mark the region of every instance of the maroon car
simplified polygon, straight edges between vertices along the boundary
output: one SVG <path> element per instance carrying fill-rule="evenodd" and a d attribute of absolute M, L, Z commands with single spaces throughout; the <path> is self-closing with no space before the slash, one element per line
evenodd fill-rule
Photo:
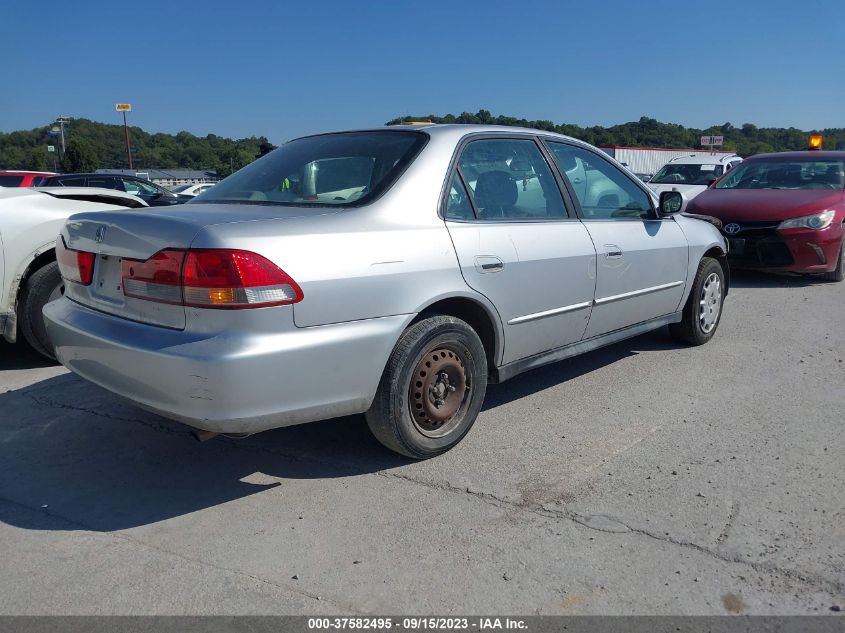
<path fill-rule="evenodd" d="M 843 258 L 843 236 L 845 229 L 845 151 L 800 151 L 752 156 L 727 173 L 689 203 L 687 212 L 712 216 L 722 221 L 722 231 L 730 244 L 729 261 L 733 267 L 805 273 L 821 273 L 827 280 L 842 281 L 845 276 L 845 262 Z"/>

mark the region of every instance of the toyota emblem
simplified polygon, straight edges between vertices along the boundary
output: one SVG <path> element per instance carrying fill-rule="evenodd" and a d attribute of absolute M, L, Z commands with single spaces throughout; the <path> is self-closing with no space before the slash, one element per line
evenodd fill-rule
<path fill-rule="evenodd" d="M 741 231 L 741 226 L 736 223 L 730 223 L 725 225 L 723 229 L 726 234 L 730 234 L 732 235 L 737 233 Z"/>
<path fill-rule="evenodd" d="M 95 242 L 99 243 L 103 242 L 107 231 L 107 225 L 102 225 L 97 228 L 95 235 Z"/>

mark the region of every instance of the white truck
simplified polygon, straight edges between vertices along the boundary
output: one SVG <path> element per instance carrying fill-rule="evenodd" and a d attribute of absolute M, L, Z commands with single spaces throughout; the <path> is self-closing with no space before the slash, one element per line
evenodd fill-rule
<path fill-rule="evenodd" d="M 46 303 L 61 296 L 63 285 L 56 262 L 55 249 L 56 239 L 67 218 L 73 214 L 85 211 L 101 211 L 143 207 L 148 205 L 136 196 L 115 190 L 83 187 L 22 188 L 18 187 L 0 187 L 0 333 L 8 342 L 15 343 L 19 331 L 32 347 L 48 357 L 52 357 L 52 348 L 47 337 L 41 310 Z"/>
<path fill-rule="evenodd" d="M 714 181 L 720 177 L 727 171 L 742 162 L 742 158 L 735 154 L 713 155 L 708 153 L 704 155 L 688 155 L 672 159 L 667 163 L 648 181 L 647 186 L 651 188 L 658 197 L 665 191 L 679 191 L 683 196 L 682 211 L 686 208 L 689 201 L 702 192 Z"/>

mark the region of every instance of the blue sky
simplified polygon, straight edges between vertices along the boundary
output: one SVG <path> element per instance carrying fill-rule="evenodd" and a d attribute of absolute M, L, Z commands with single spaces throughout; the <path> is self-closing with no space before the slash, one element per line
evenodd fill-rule
<path fill-rule="evenodd" d="M 806 128 L 845 127 L 845 55 L 838 39 L 845 30 L 845 3 L 840 0 L 696 1 L 585 1 L 383 2 L 378 0 L 273 2 L 208 0 L 204 2 L 41 1 L 35 5 L 12 1 L 3 8 L 0 24 L 0 55 L 6 72 L 0 92 L 0 130 L 28 129 L 50 123 L 58 114 L 119 123 L 115 102 L 132 102 L 130 122 L 150 131 L 208 133 L 237 137 L 266 134 L 275 143 L 309 132 L 378 125 L 398 115 L 489 110 L 495 114 L 589 125 L 610 125 L 648 116 L 697 128 L 725 122 Z"/>

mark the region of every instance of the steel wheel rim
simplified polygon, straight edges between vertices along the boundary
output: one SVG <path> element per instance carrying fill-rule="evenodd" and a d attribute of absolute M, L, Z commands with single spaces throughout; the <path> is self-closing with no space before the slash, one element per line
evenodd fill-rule
<path fill-rule="evenodd" d="M 720 314 L 722 293 L 721 288 L 721 280 L 718 274 L 714 272 L 706 278 L 701 290 L 699 301 L 699 324 L 701 329 L 705 334 L 709 334 L 716 326 Z"/>
<path fill-rule="evenodd" d="M 469 405 L 472 385 L 466 366 L 465 353 L 450 345 L 442 345 L 424 353 L 412 372 L 408 394 L 409 408 L 414 425 L 421 434 L 431 438 L 439 438 L 448 435 L 459 425 Z"/>

